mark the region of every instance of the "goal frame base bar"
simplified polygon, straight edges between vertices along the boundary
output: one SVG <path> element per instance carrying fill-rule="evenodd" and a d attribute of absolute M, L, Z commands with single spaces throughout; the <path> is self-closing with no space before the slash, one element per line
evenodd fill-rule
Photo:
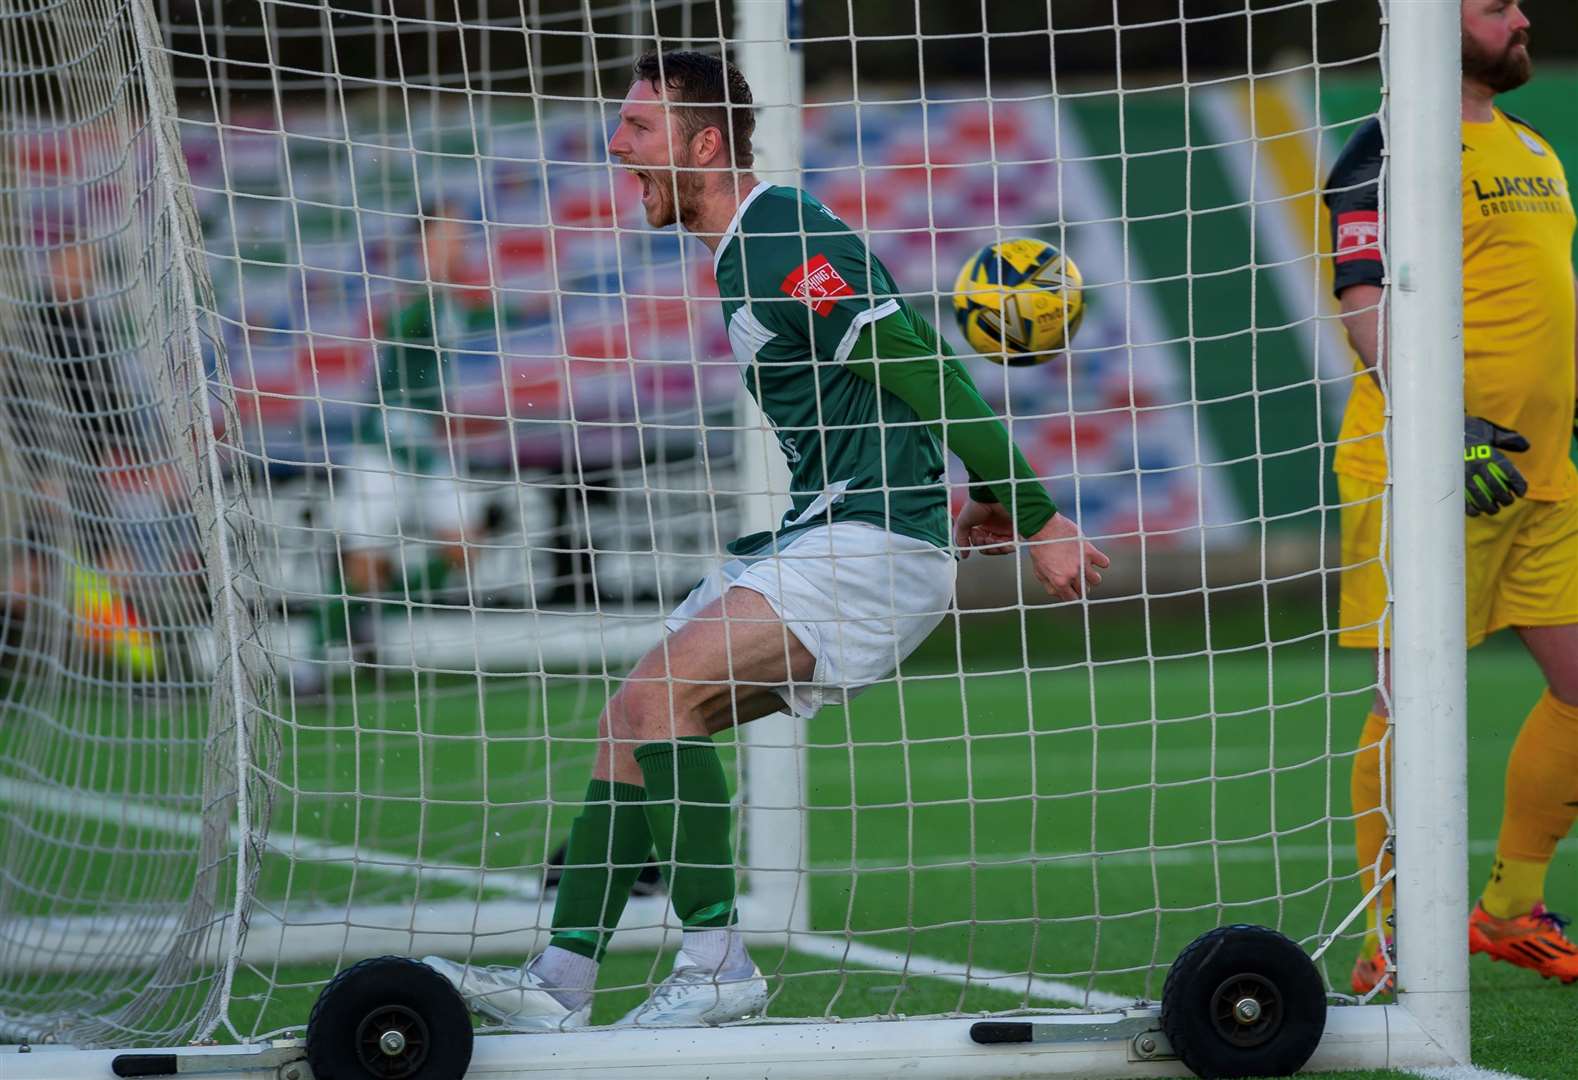
<path fill-rule="evenodd" d="M 1014 1018 L 1040 1027 L 1066 1027 L 1072 1037 L 1040 1036 L 1033 1043 L 978 1045 L 969 1030 L 981 1018 L 749 1024 L 709 1030 L 689 1028 L 646 1030 L 608 1028 L 557 1034 L 480 1036 L 467 1075 L 502 1080 L 568 1080 L 594 1075 L 604 1080 L 692 1080 L 699 1075 L 718 1080 L 823 1080 L 834 1067 L 842 1080 L 876 1080 L 900 1074 L 920 1080 L 952 1080 L 965 1075 L 981 1080 L 1007 1080 L 1029 1076 L 1073 1076 L 1097 1078 L 1192 1076 L 1177 1058 L 1139 1060 L 1133 1045 L 1133 1021 L 1160 1020 L 1157 1008 L 1138 1008 L 1119 1013 Z M 1404 1004 L 1335 1007 L 1329 1010 L 1325 1035 L 1306 1072 L 1461 1065 L 1426 1033 Z M 3 1058 L 6 1080 L 109 1080 L 118 1051 L 41 1047 L 24 1056 L 11 1047 Z M 299 1040 L 237 1047 L 193 1047 L 141 1053 L 169 1053 L 181 1059 L 214 1057 L 212 1072 L 193 1059 L 179 1062 L 180 1075 L 224 1077 L 228 1080 L 279 1080 L 281 1049 L 303 1045 Z M 1121 1036 L 1107 1040 L 1091 1033 L 1104 1021 Z"/>

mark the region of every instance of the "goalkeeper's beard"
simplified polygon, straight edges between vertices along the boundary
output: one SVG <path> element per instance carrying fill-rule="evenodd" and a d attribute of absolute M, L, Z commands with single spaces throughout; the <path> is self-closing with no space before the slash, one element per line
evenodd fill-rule
<path fill-rule="evenodd" d="M 1462 60 L 1463 76 L 1478 81 L 1497 94 L 1505 93 L 1523 86 L 1532 76 L 1532 60 L 1527 50 L 1529 38 L 1526 31 L 1519 30 L 1499 54 L 1494 54 L 1466 35 L 1462 44 Z"/>

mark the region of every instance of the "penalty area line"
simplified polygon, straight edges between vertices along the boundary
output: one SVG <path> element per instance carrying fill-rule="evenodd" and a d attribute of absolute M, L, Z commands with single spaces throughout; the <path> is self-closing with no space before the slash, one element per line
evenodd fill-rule
<path fill-rule="evenodd" d="M 1406 1070 L 1409 1075 L 1431 1080 L 1526 1080 L 1523 1077 L 1507 1072 L 1470 1065 L 1435 1067 Z"/>
<path fill-rule="evenodd" d="M 933 979 L 1011 993 L 1023 993 L 1027 998 L 1066 1003 L 1086 1008 L 1113 1010 L 1135 1005 L 1135 998 L 1098 990 L 1093 987 L 973 965 L 963 968 L 957 963 L 916 954 L 885 949 L 843 938 L 795 933 L 790 936 L 789 949 L 795 952 L 844 963 L 855 963 L 913 978 Z"/>

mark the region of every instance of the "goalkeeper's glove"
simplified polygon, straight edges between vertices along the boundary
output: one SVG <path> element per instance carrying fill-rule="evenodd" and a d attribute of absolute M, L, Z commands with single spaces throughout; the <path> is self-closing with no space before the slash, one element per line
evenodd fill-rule
<path fill-rule="evenodd" d="M 1465 416 L 1464 443 L 1465 493 L 1465 513 L 1471 517 L 1481 514 L 1495 515 L 1504 506 L 1508 506 L 1527 492 L 1527 483 L 1519 471 L 1505 455 L 1504 451 L 1517 452 L 1527 451 L 1531 446 L 1526 438 L 1514 431 L 1482 418 Z"/>

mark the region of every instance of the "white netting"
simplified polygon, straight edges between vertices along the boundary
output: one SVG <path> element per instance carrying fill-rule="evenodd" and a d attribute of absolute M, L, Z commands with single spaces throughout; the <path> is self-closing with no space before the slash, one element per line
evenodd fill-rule
<path fill-rule="evenodd" d="M 252 591 L 255 538 L 249 519 L 217 498 L 224 451 L 212 439 L 208 418 L 231 411 L 224 372 L 210 385 L 203 356 L 212 305 L 197 246 L 200 239 L 180 153 L 169 74 L 152 10 L 87 2 L 15 5 L 0 20 L 6 62 L 0 77 L 0 462 L 0 540 L 6 573 L 0 754 L 0 1030 L 11 1036 L 117 1042 L 178 1039 L 194 1033 L 222 1010 L 240 920 L 257 868 L 249 829 L 267 830 L 267 802 L 255 781 L 273 771 L 272 724 L 262 721 L 273 695 Z"/>
<path fill-rule="evenodd" d="M 242 1037 L 300 1027 L 315 992 L 337 968 L 380 951 L 517 959 L 542 946 L 553 902 L 551 862 L 585 789 L 600 706 L 688 589 L 765 501 L 737 417 L 741 387 L 707 254 L 693 239 L 645 227 L 635 180 L 610 165 L 606 145 L 636 57 L 654 42 L 740 56 L 738 15 L 719 2 L 313 5 L 166 1 L 160 20 L 189 188 L 164 190 L 136 52 L 109 49 L 136 13 L 99 11 L 93 38 L 55 7 L 0 18 L 17 42 L 52 33 L 32 76 L 4 79 L 7 221 L 6 356 L 51 357 L 38 320 L 64 303 L 31 299 L 61 241 L 39 231 L 35 193 L 67 192 L 125 259 L 102 299 L 135 336 L 127 368 L 208 374 L 225 476 L 251 496 L 229 502 L 235 580 L 266 609 L 280 698 L 266 728 L 283 753 L 252 765 L 270 816 L 245 949 L 224 1009 L 205 998 L 226 957 L 201 952 L 165 1027 L 90 1028 L 90 1038 L 131 1039 L 223 1023 Z M 1373 654 L 1337 652 L 1335 504 L 1326 457 L 1351 373 L 1332 305 L 1322 186 L 1337 146 L 1378 104 L 1374 3 L 1210 4 L 1136 19 L 1112 3 L 1053 5 L 818 5 L 789 31 L 804 58 L 803 185 L 865 236 L 914 306 L 957 346 L 951 283 L 968 254 L 1003 236 L 1038 235 L 1070 253 L 1085 273 L 1087 314 L 1072 352 L 1033 369 L 965 362 L 1056 499 L 1115 560 L 1109 583 L 1088 603 L 1054 606 L 999 561 L 966 563 L 957 610 L 893 679 L 779 738 L 802 745 L 724 756 L 746 819 L 742 910 L 780 1018 L 1099 1007 L 1159 995 L 1164 966 L 1195 933 L 1223 922 L 1265 922 L 1315 948 L 1357 905 L 1346 787 L 1351 746 L 1375 685 Z M 110 452 L 79 417 L 49 420 L 61 453 L 40 459 L 17 411 L 6 413 L 11 690 L 0 742 L 1 910 L 30 917 L 63 903 L 160 922 L 181 845 L 234 820 L 226 710 L 208 644 L 216 539 L 193 500 L 211 490 L 191 382 L 158 382 L 159 428 L 132 441 L 168 490 L 139 550 L 162 566 L 141 577 L 95 562 L 161 641 L 159 672 L 193 666 L 160 696 L 126 664 L 95 680 L 60 572 L 124 488 L 83 456 Z M 0 1017 L 95 1014 L 150 983 L 147 966 L 61 975 L 38 944 L 5 936 Z M 611 1021 L 663 976 L 678 932 L 659 894 L 634 906 L 604 970 L 594 1021 Z M 180 310 L 180 223 L 167 216 L 187 198 L 202 222 L 190 317 L 214 333 L 195 354 Z M 194 904 L 217 921 L 233 901 L 235 840 L 201 850 L 215 882 Z M 110 114 L 126 133 L 104 163 L 58 130 L 97 131 Z M 149 891 L 111 903 L 87 884 L 108 864 Z M 196 707 L 196 719 L 127 726 L 156 702 Z M 86 82 L 66 73 L 98 47 L 121 59 Z M 84 794 L 68 816 L 46 791 L 67 778 Z M 55 394 L 38 380 L 6 389 L 8 405 Z M 112 210 L 93 195 L 106 175 L 126 186 Z M 185 781 L 205 760 L 218 773 L 201 795 Z M 805 855 L 750 842 L 805 835 Z"/>

